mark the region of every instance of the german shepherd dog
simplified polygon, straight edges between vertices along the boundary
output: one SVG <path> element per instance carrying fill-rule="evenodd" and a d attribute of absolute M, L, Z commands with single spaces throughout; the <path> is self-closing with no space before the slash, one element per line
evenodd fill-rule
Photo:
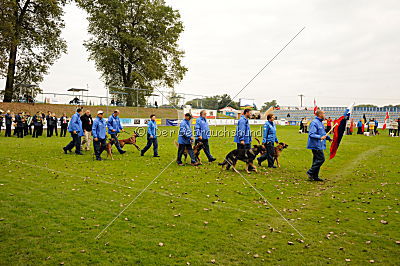
<path fill-rule="evenodd" d="M 274 148 L 274 152 L 273 159 L 274 157 L 274 162 L 276 161 L 277 166 L 280 167 L 280 164 L 278 159 L 280 155 L 284 149 L 288 148 L 288 144 L 286 144 L 281 142 L 276 146 Z"/>
<path fill-rule="evenodd" d="M 232 169 L 238 173 L 239 173 L 237 169 L 235 167 L 238 160 L 240 160 L 246 163 L 246 167 L 245 169 L 247 173 L 250 173 L 249 168 L 251 166 L 253 171 L 257 172 L 257 169 L 253 162 L 256 158 L 258 154 L 263 154 L 267 151 L 266 150 L 264 146 L 260 144 L 260 141 L 256 138 L 259 144 L 257 145 L 253 145 L 253 148 L 249 149 L 236 149 L 228 153 L 222 163 L 219 163 L 222 167 L 223 170 L 225 165 L 226 166 L 226 170 L 229 170 L 231 166 L 233 168 Z"/>
<path fill-rule="evenodd" d="M 113 146 L 116 142 L 114 138 L 111 138 L 109 142 L 107 143 L 105 147 L 105 151 L 107 152 L 107 158 L 110 157 L 111 159 L 112 160 L 113 160 L 112 149 L 112 144 Z"/>
<path fill-rule="evenodd" d="M 201 151 L 203 147 L 203 143 L 202 142 L 198 142 L 197 144 L 192 147 L 192 149 L 193 149 L 196 161 L 197 162 L 201 164 L 201 161 L 199 156 Z M 187 160 L 188 152 L 189 151 L 185 148 L 183 155 L 184 155 L 185 161 Z M 179 147 L 179 143 L 176 141 L 174 142 L 177 148 Z"/>
<path fill-rule="evenodd" d="M 138 133 L 134 132 L 133 131 L 133 135 L 130 138 L 121 140 L 119 140 L 120 147 L 123 148 L 126 144 L 130 144 L 135 146 L 139 152 L 140 151 L 141 151 L 140 147 L 136 144 L 136 140 L 139 136 Z"/>

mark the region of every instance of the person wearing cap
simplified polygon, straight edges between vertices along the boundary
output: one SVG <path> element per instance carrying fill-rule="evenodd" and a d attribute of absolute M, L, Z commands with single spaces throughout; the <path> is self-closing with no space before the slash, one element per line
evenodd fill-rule
<path fill-rule="evenodd" d="M 101 153 L 105 150 L 106 146 L 106 122 L 103 118 L 103 111 L 99 110 L 97 113 L 97 116 L 93 122 L 92 129 L 91 131 L 93 136 L 93 145 L 96 158 L 96 160 L 101 161 Z"/>
<path fill-rule="evenodd" d="M 119 114 L 120 114 L 119 110 L 115 110 L 113 114 L 109 117 L 107 122 L 108 132 L 110 135 L 113 140 L 114 138 L 115 145 L 120 154 L 123 154 L 127 151 L 122 150 L 122 149 L 120 146 L 117 135 L 120 132 L 125 132 L 125 131 L 122 126 L 119 118 Z"/>
<path fill-rule="evenodd" d="M 199 142 L 203 143 L 203 148 L 209 162 L 212 162 L 216 160 L 211 154 L 210 151 L 208 140 L 210 136 L 210 131 L 207 119 L 206 120 L 206 115 L 207 115 L 205 110 L 200 111 L 200 116 L 197 120 L 196 118 L 195 133 L 196 137 L 195 144 L 196 146 Z"/>
<path fill-rule="evenodd" d="M 180 124 L 180 127 L 178 139 L 178 150 L 177 161 L 178 165 L 183 166 L 182 160 L 182 156 L 185 150 L 187 150 L 190 156 L 191 160 L 191 165 L 195 166 L 199 165 L 195 158 L 194 152 L 192 148 L 192 141 L 194 140 L 191 127 L 190 125 L 190 121 L 192 117 L 190 113 L 186 113 L 184 118 Z"/>
<path fill-rule="evenodd" d="M 82 121 L 81 121 L 80 117 L 82 113 L 82 109 L 78 108 L 76 112 L 72 117 L 68 127 L 68 130 L 71 134 L 72 139 L 70 143 L 67 146 L 63 147 L 64 152 L 66 155 L 68 150 L 70 153 L 75 146 L 75 153 L 78 155 L 83 155 L 81 152 L 81 138 L 83 135 Z"/>
<path fill-rule="evenodd" d="M 156 117 L 153 113 L 151 116 L 150 114 L 150 121 L 148 121 L 147 138 L 147 144 L 141 152 L 141 156 L 145 156 L 144 155 L 149 148 L 153 145 L 153 153 L 154 151 L 153 157 L 160 157 L 158 154 L 158 149 L 157 130 Z"/>
<path fill-rule="evenodd" d="M 237 149 L 249 149 L 251 148 L 251 144 L 252 138 L 248 119 L 250 118 L 250 109 L 245 109 L 242 116 L 241 117 L 238 122 L 235 135 L 234 137 L 234 141 L 237 145 Z"/>
<path fill-rule="evenodd" d="M 90 113 L 90 110 L 86 110 L 85 115 L 84 113 L 81 117 L 82 125 L 84 132 L 84 137 L 82 140 L 82 141 L 81 145 L 84 146 L 85 150 L 88 151 L 90 150 L 90 144 L 92 136 L 92 129 L 93 121 L 92 117 Z"/>

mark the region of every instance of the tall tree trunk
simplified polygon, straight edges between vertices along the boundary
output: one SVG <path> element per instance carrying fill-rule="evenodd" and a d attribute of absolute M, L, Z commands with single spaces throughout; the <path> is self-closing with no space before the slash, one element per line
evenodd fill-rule
<path fill-rule="evenodd" d="M 8 64 L 8 69 L 6 83 L 5 89 L 4 102 L 11 102 L 12 100 L 13 95 L 14 91 L 14 81 L 16 64 L 17 50 L 17 44 L 13 43 L 10 49 L 9 59 Z"/>

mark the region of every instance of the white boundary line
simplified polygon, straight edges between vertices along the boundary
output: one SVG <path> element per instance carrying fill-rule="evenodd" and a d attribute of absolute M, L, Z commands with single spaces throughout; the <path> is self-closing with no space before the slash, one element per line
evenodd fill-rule
<path fill-rule="evenodd" d="M 271 204 L 265 196 L 264 198 L 263 194 L 249 182 L 247 178 L 244 177 L 241 173 L 237 171 L 237 172 L 252 188 L 262 197 L 264 201 L 272 207 L 282 218 L 284 220 L 304 239 L 306 238 L 289 222 L 274 206 L 274 205 Z M 225 159 L 231 166 L 231 167 L 235 169 L 234 167 L 229 161 Z"/>
<path fill-rule="evenodd" d="M 112 225 L 115 220 L 136 200 L 140 195 L 146 191 L 151 184 L 168 168 L 175 160 L 174 158 L 167 166 L 165 166 L 163 170 L 147 185 L 144 189 L 140 191 L 137 195 L 122 211 L 110 221 L 107 225 L 95 238 L 95 239 L 99 239 L 100 237 L 105 231 L 108 227 Z"/>

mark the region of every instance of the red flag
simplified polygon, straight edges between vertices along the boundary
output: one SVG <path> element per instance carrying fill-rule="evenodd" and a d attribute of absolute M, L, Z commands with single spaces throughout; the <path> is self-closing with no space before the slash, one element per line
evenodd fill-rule
<path fill-rule="evenodd" d="M 318 109 L 315 98 L 314 99 L 314 114 L 315 116 Z"/>
<path fill-rule="evenodd" d="M 386 112 L 386 116 L 384 122 L 384 126 L 383 124 L 382 130 L 385 130 L 387 126 L 387 121 L 389 118 L 389 114 L 390 113 Z"/>

